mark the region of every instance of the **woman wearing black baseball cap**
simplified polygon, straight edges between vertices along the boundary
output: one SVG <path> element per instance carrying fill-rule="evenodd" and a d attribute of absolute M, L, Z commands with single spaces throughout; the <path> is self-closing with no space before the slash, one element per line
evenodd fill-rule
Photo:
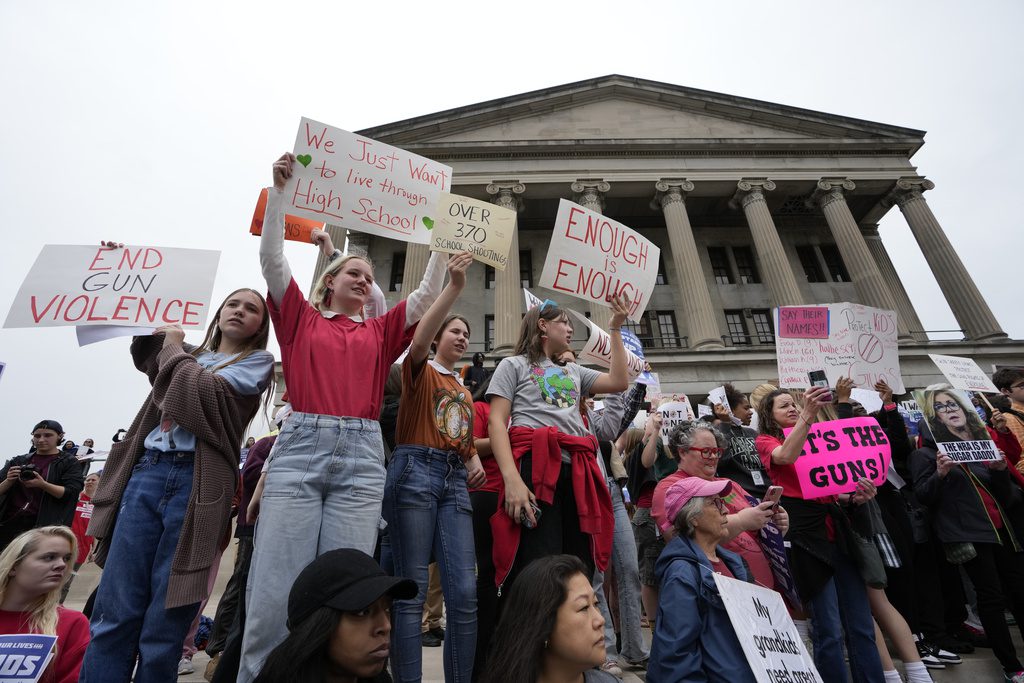
<path fill-rule="evenodd" d="M 344 683 L 374 682 L 381 675 L 390 655 L 390 607 L 393 599 L 412 599 L 418 590 L 413 580 L 387 576 L 370 556 L 355 549 L 336 549 L 323 554 L 303 569 L 292 586 L 288 600 L 288 637 L 270 653 L 255 683 L 289 683 L 293 681 Z"/>

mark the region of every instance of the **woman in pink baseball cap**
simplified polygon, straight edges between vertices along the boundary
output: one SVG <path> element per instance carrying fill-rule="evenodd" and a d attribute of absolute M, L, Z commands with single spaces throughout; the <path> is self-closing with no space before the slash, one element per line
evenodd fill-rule
<path fill-rule="evenodd" d="M 711 683 L 746 683 L 755 681 L 712 577 L 715 572 L 749 582 L 749 576 L 742 558 L 717 546 L 729 535 L 726 507 L 720 495 L 731 485 L 728 480 L 709 481 L 698 477 L 686 477 L 673 484 L 666 493 L 664 504 L 667 518 L 672 520 L 676 535 L 667 545 L 656 564 L 656 574 L 661 586 L 656 626 L 653 636 L 647 679 L 652 682 L 676 680 L 705 680 Z"/>

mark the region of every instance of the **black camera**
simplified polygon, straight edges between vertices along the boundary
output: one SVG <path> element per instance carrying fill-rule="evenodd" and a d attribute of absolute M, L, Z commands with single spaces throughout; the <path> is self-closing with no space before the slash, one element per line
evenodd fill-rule
<path fill-rule="evenodd" d="M 30 480 L 38 476 L 38 467 L 34 464 L 28 463 L 21 466 L 19 476 L 20 480 Z"/>

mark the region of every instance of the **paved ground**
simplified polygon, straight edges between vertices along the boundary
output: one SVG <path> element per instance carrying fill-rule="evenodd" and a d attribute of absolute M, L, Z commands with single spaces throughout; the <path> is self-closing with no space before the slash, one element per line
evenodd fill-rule
<path fill-rule="evenodd" d="M 1002 681 L 1001 669 L 988 649 L 978 649 L 974 655 L 965 656 L 963 664 L 943 670 L 933 670 L 932 674 L 936 683 L 996 683 Z M 72 586 L 66 606 L 73 609 L 82 609 L 89 595 L 99 580 L 99 570 L 91 564 L 82 568 L 78 577 Z M 443 683 L 442 647 L 434 648 L 424 648 L 424 674 L 423 683 Z M 216 609 L 216 604 L 231 573 L 234 558 L 232 549 L 224 555 L 213 595 L 204 613 L 212 618 Z M 197 683 L 204 680 L 202 676 L 208 661 L 206 654 L 200 651 L 193 660 L 196 673 L 177 679 L 183 683 Z M 644 671 L 626 670 L 623 680 L 632 683 L 644 680 Z M 1017 628 L 1012 628 L 1019 651 L 1024 657 L 1024 651 Z M 648 641 L 651 634 L 647 633 Z"/>

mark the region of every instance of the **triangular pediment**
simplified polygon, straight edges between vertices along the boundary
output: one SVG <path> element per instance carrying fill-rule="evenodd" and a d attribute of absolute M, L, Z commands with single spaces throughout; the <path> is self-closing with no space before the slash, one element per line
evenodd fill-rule
<path fill-rule="evenodd" d="M 807 145 L 819 141 L 893 144 L 912 154 L 923 142 L 923 131 L 817 112 L 784 105 L 628 77 L 614 75 L 493 100 L 363 130 L 364 135 L 395 144 L 460 147 L 501 143 L 526 143 L 536 141 L 656 141 L 685 143 L 692 141 Z"/>

